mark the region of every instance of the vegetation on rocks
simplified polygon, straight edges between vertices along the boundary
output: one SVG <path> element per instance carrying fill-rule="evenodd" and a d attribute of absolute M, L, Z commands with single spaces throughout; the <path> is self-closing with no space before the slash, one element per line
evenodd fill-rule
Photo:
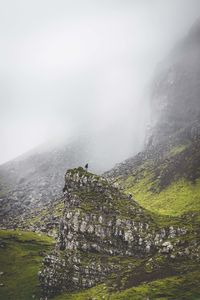
<path fill-rule="evenodd" d="M 200 273 L 196 271 L 197 272 L 190 272 L 182 276 L 173 276 L 143 284 L 136 287 L 114 293 L 110 293 L 105 285 L 100 285 L 85 291 L 61 295 L 53 298 L 53 300 L 88 300 L 92 299 L 101 300 L 145 300 L 143 299 L 172 300 L 178 299 L 185 300 L 199 300 L 200 290 L 199 284 L 200 278 Z"/>
<path fill-rule="evenodd" d="M 172 276 L 178 276 L 184 272 L 195 272 L 199 263 L 200 241 L 198 237 L 198 228 L 185 226 L 179 219 L 167 221 L 162 224 L 156 221 L 156 216 L 144 209 L 128 195 L 124 194 L 118 185 L 111 183 L 104 178 L 91 174 L 78 167 L 78 169 L 68 170 L 65 177 L 64 198 L 64 206 L 63 215 L 60 221 L 59 238 L 54 252 L 44 258 L 43 267 L 39 275 L 45 298 L 46 296 L 51 297 L 65 291 L 69 294 L 78 290 L 86 289 L 104 282 L 108 294 L 111 299 L 123 290 L 140 286 L 147 282 L 151 282 Z M 78 296 L 76 297 L 84 297 L 84 292 Z"/>

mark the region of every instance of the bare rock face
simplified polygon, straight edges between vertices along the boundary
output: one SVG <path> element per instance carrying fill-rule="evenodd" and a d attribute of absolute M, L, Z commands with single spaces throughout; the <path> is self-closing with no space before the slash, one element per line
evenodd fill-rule
<path fill-rule="evenodd" d="M 180 42 L 163 62 L 160 67 L 160 71 L 157 73 L 152 85 L 152 129 L 151 136 L 149 140 L 149 145 L 157 145 L 167 140 L 176 133 L 182 135 L 182 139 L 187 137 L 189 133 L 193 137 L 200 132 L 200 61 L 200 21 L 197 21 L 184 39 Z"/>
<path fill-rule="evenodd" d="M 39 275 L 42 288 L 46 297 L 65 291 L 71 291 L 91 287 L 98 283 L 102 282 L 109 276 L 121 271 L 121 261 L 124 259 L 147 259 L 159 251 L 164 251 L 167 246 L 163 243 L 172 238 L 185 234 L 184 230 L 173 228 L 162 229 L 157 227 L 148 212 L 132 199 L 131 195 L 127 195 L 117 186 L 112 184 L 104 178 L 87 172 L 82 168 L 67 170 L 65 178 L 64 197 L 64 207 L 63 214 L 60 221 L 59 236 L 55 251 L 44 259 L 43 267 Z M 169 253 L 171 254 L 171 247 Z"/>
<path fill-rule="evenodd" d="M 124 194 L 119 188 L 108 183 L 106 179 L 97 176 L 86 172 L 81 167 L 77 170 L 68 171 L 65 177 L 65 207 L 63 217 L 60 224 L 60 240 L 59 245 L 61 250 L 78 250 L 84 252 L 100 252 L 109 255 L 136 255 L 140 256 L 147 252 L 153 251 L 151 234 L 152 230 L 151 226 L 152 222 L 151 218 L 144 211 L 131 197 Z"/>
<path fill-rule="evenodd" d="M 41 284 L 46 294 L 53 294 L 59 291 L 68 290 L 76 290 L 82 288 L 90 287 L 99 282 L 103 281 L 107 275 L 118 270 L 118 264 L 109 263 L 109 258 L 115 256 L 128 257 L 132 256 L 137 257 L 143 257 L 151 253 L 155 252 L 156 247 L 154 241 L 156 233 L 156 226 L 149 215 L 132 199 L 131 195 L 127 196 L 116 186 L 114 186 L 105 179 L 87 172 L 81 168 L 70 170 L 66 173 L 64 190 L 65 204 L 63 215 L 60 221 L 59 239 L 55 251 L 52 255 L 45 258 L 43 270 L 39 274 Z"/>

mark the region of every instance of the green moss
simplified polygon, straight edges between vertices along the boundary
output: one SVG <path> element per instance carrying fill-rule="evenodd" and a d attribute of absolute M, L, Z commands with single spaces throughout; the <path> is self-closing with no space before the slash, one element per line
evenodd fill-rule
<path fill-rule="evenodd" d="M 100 180 L 101 178 L 100 176 L 96 175 L 85 170 L 84 168 L 80 167 L 79 168 L 69 169 L 66 174 L 69 174 L 73 176 L 73 175 L 78 174 L 79 174 L 80 177 L 88 177 L 88 178 L 90 177 L 97 180 Z"/>
<path fill-rule="evenodd" d="M 25 300 L 32 299 L 32 296 L 35 295 L 35 299 L 39 299 L 40 293 L 38 278 L 38 272 L 40 268 L 43 257 L 41 256 L 42 252 L 47 252 L 51 249 L 54 244 L 54 240 L 46 236 L 30 232 L 26 232 L 7 230 L 0 230 L 0 237 L 2 246 L 0 249 L 0 259 L 1 271 L 4 273 L 1 277 L 1 282 L 3 285 L 1 288 L 0 299 L 5 300 Z"/>
<path fill-rule="evenodd" d="M 25 225 L 33 225 L 40 226 L 44 225 L 47 220 L 51 217 L 53 216 L 56 217 L 61 217 L 63 213 L 64 206 L 64 202 L 63 199 L 59 199 L 61 200 L 57 200 L 51 208 L 49 207 L 46 208 L 41 210 L 34 213 L 34 215 L 26 219 L 24 222 Z"/>
<path fill-rule="evenodd" d="M 179 145 L 175 147 L 174 147 L 169 151 L 169 155 L 172 156 L 176 155 L 184 151 L 188 146 L 187 144 L 182 144 L 184 145 Z"/>

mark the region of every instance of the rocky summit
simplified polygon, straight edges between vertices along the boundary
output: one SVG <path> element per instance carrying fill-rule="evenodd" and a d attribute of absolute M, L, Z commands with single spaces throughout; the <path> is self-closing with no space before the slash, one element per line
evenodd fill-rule
<path fill-rule="evenodd" d="M 138 262 L 149 259 L 159 253 L 171 254 L 174 250 L 173 239 L 179 237 L 183 237 L 187 232 L 186 228 L 175 227 L 161 228 L 156 225 L 150 214 L 135 201 L 130 194 L 126 195 L 123 191 L 116 183 L 114 185 L 104 178 L 85 171 L 81 166 L 80 168 L 68 170 L 65 176 L 64 199 L 64 207 L 62 216 L 60 220 L 59 233 L 59 237 L 57 243 L 53 252 L 44 258 L 42 270 L 39 273 L 40 282 L 44 293 L 44 297 L 48 297 L 63 291 L 74 291 L 94 286 L 119 273 L 135 267 L 135 259 Z"/>

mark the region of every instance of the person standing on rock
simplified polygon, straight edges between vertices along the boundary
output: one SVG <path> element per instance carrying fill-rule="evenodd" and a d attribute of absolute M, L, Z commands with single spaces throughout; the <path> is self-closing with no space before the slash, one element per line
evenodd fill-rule
<path fill-rule="evenodd" d="M 85 166 L 85 170 L 88 171 L 88 162 Z"/>

